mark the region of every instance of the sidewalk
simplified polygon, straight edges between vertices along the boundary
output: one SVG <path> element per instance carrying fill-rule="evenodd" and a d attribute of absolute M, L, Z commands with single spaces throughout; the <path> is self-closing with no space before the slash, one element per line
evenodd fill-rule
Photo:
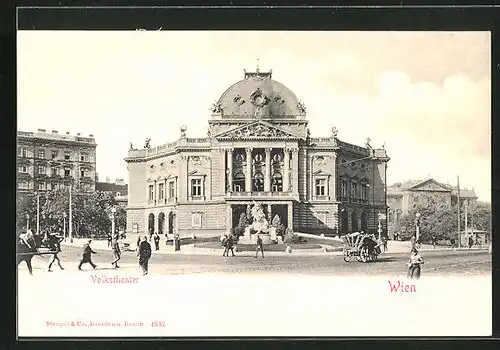
<path fill-rule="evenodd" d="M 182 245 L 180 251 L 175 251 L 172 245 L 165 246 L 165 241 L 160 241 L 160 251 L 154 251 L 154 244 L 152 244 L 153 251 L 153 255 L 159 254 L 172 255 L 212 255 L 217 256 L 222 255 L 224 249 L 199 248 L 194 246 L 194 244 Z M 265 254 L 271 256 L 309 256 L 332 255 L 337 256 L 342 254 L 342 247 L 333 247 L 326 245 L 321 245 L 322 248 L 314 249 L 295 249 L 290 253 L 283 251 L 266 251 L 264 245 Z M 388 241 L 388 250 L 381 254 L 400 253 L 410 253 L 410 242 Z M 93 240 L 90 245 L 94 250 L 107 251 L 111 251 L 106 240 Z M 422 245 L 419 250 L 423 252 L 428 251 L 453 251 L 458 249 L 454 248 L 437 246 L 435 249 L 430 245 Z M 72 243 L 66 242 L 61 242 L 62 246 L 71 246 L 81 248 L 89 239 L 74 239 Z M 488 250 L 488 247 L 478 248 L 474 247 L 470 250 Z M 469 251 L 468 248 L 462 248 L 463 251 Z M 248 254 L 252 252 L 238 252 Z"/>

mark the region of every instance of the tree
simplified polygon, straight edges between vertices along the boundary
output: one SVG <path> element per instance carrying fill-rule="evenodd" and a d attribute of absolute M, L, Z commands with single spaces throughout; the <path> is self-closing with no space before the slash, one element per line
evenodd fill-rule
<path fill-rule="evenodd" d="M 279 215 L 277 214 L 273 217 L 272 221 L 271 226 L 275 228 L 276 228 L 276 234 L 279 235 L 284 235 L 285 231 L 285 227 L 282 223 Z"/>

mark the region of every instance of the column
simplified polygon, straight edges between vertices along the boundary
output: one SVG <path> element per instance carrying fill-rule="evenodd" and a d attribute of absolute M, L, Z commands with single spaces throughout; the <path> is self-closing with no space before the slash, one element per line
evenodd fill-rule
<path fill-rule="evenodd" d="M 292 229 L 293 231 L 293 203 L 289 203 L 287 206 L 287 222 L 288 228 Z"/>
<path fill-rule="evenodd" d="M 299 186 L 298 178 L 298 174 L 299 172 L 298 167 L 299 167 L 298 163 L 298 159 L 299 149 L 293 149 L 292 152 L 292 190 L 294 194 L 294 195 L 298 196 L 299 195 L 298 184 Z"/>
<path fill-rule="evenodd" d="M 252 170 L 251 172 L 252 166 L 252 159 L 251 155 L 252 151 L 252 148 L 246 148 L 246 168 L 245 187 L 245 191 L 248 192 L 252 192 Z"/>
<path fill-rule="evenodd" d="M 174 199 L 173 197 L 174 202 L 178 202 L 177 201 L 179 195 L 178 180 L 178 176 L 175 176 L 174 195 Z"/>
<path fill-rule="evenodd" d="M 205 189 L 206 183 L 206 175 L 204 175 L 202 179 L 202 186 L 201 193 L 203 197 L 203 200 L 206 200 L 206 193 Z"/>
<path fill-rule="evenodd" d="M 226 208 L 226 232 L 229 233 L 232 227 L 232 207 L 229 203 Z"/>
<path fill-rule="evenodd" d="M 226 150 L 227 161 L 228 173 L 227 171 L 228 177 L 228 185 L 227 192 L 232 192 L 233 190 L 233 149 L 231 148 Z"/>
<path fill-rule="evenodd" d="M 289 190 L 289 175 L 290 155 L 290 150 L 286 148 L 284 150 L 284 165 L 283 184 L 283 192 L 288 192 Z"/>
<path fill-rule="evenodd" d="M 265 173 L 264 188 L 264 192 L 270 192 L 271 190 L 271 148 L 266 148 L 265 151 Z"/>
<path fill-rule="evenodd" d="M 272 218 L 273 220 L 272 213 L 272 209 L 271 204 L 267 204 L 268 220 L 271 225 Z"/>

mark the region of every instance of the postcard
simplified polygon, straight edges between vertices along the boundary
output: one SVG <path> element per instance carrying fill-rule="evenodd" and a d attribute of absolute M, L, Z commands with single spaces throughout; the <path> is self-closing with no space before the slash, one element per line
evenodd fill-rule
<path fill-rule="evenodd" d="M 18 129 L 17 134 L 17 323 L 19 337 L 157 337 L 488 336 L 492 333 L 491 257 L 491 106 L 490 32 L 304 31 L 202 31 L 142 30 L 115 31 L 18 30 L 17 38 Z"/>

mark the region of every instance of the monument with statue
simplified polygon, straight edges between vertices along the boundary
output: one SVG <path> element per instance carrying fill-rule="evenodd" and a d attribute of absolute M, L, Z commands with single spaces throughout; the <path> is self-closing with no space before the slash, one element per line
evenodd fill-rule
<path fill-rule="evenodd" d="M 276 242 L 281 241 L 281 237 L 277 237 L 276 228 L 270 226 L 263 209 L 261 204 L 254 201 L 252 205 L 248 205 L 247 212 L 251 215 L 252 222 L 245 227 L 243 235 L 239 237 L 238 244 L 256 244 L 257 240 L 257 235 L 261 237 L 263 244 L 271 244 L 272 242 Z"/>

